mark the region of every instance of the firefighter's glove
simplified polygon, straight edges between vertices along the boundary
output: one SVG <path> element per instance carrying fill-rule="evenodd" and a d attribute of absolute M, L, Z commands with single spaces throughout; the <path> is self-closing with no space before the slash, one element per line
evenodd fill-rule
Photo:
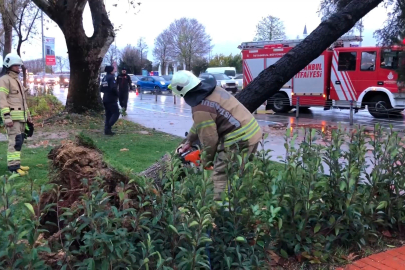
<path fill-rule="evenodd" d="M 187 151 L 191 147 L 189 143 L 185 143 L 187 144 L 183 144 L 179 146 L 176 150 L 177 155 L 178 154 L 181 154 Z"/>
<path fill-rule="evenodd" d="M 8 127 L 13 127 L 13 121 L 10 116 L 5 116 L 4 121 L 5 126 Z"/>

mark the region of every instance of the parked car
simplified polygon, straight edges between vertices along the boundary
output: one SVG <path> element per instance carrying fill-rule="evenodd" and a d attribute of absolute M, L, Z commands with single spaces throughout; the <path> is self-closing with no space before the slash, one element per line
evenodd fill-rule
<path fill-rule="evenodd" d="M 46 75 L 45 77 L 45 81 L 46 85 L 51 85 L 53 86 L 59 84 L 60 79 L 59 78 L 58 76 L 52 75 Z"/>
<path fill-rule="evenodd" d="M 243 74 L 237 74 L 234 79 L 238 84 L 238 90 L 241 90 L 243 87 Z"/>
<path fill-rule="evenodd" d="M 68 88 L 70 83 L 70 74 L 62 74 L 64 75 L 60 75 L 60 86 L 66 88 Z"/>
<path fill-rule="evenodd" d="M 212 75 L 216 81 L 218 86 L 219 86 L 228 91 L 232 91 L 232 93 L 236 93 L 238 89 L 238 84 L 237 82 L 226 75 L 222 73 L 201 73 L 199 77 L 203 80 L 209 80 Z"/>
<path fill-rule="evenodd" d="M 135 90 L 136 89 L 138 85 L 138 81 L 144 77 L 140 75 L 128 74 L 130 76 L 132 83 L 132 88 Z"/>
<path fill-rule="evenodd" d="M 171 93 L 171 92 L 168 88 L 170 81 L 166 81 L 163 77 L 157 76 L 146 76 L 137 82 L 137 84 L 141 92 L 144 93 L 144 91 L 150 91 L 153 93 L 157 92 L 160 93 L 163 91 L 167 91 Z"/>

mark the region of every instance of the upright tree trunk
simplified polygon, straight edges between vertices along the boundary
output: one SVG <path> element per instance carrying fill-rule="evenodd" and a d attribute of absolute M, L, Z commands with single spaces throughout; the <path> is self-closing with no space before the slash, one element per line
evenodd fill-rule
<path fill-rule="evenodd" d="M 68 49 L 71 77 L 66 105 L 67 112 L 82 113 L 89 111 L 101 111 L 103 108 L 99 91 L 99 82 L 98 77 L 100 66 L 105 55 L 113 41 L 115 36 L 113 27 L 106 11 L 103 0 L 77 0 L 73 1 L 59 0 L 53 0 L 51 5 L 48 1 L 42 0 L 33 0 L 33 2 L 49 16 L 52 20 L 56 22 L 64 34 Z M 83 24 L 83 12 L 87 2 L 90 8 L 94 30 L 93 37 L 87 37 L 84 31 Z"/>
<path fill-rule="evenodd" d="M 27 87 L 27 70 L 25 66 L 23 64 L 22 68 L 23 74 L 23 83 L 24 87 Z M 21 47 L 23 42 L 22 41 L 22 36 L 20 36 L 18 40 L 17 50 L 17 54 L 21 57 Z"/>
<path fill-rule="evenodd" d="M 4 42 L 3 59 L 7 54 L 11 53 L 12 47 L 12 35 L 13 29 L 8 18 L 8 17 L 3 15 L 2 17 L 2 21 L 4 29 Z"/>
<path fill-rule="evenodd" d="M 103 110 L 99 88 L 99 75 L 98 71 L 101 65 L 102 59 L 97 57 L 99 52 L 95 51 L 90 48 L 83 48 L 80 50 L 74 46 L 68 45 L 70 65 L 70 82 L 66 105 L 66 111 L 82 113 L 88 110 L 99 111 Z"/>
<path fill-rule="evenodd" d="M 275 93 L 296 74 L 317 57 L 339 38 L 347 32 L 363 17 L 373 9 L 383 2 L 383 0 L 354 0 L 339 12 L 333 15 L 327 20 L 322 22 L 311 34 L 274 64 L 270 66 L 261 72 L 243 91 L 235 96 L 249 111 L 253 112 L 270 97 Z"/>

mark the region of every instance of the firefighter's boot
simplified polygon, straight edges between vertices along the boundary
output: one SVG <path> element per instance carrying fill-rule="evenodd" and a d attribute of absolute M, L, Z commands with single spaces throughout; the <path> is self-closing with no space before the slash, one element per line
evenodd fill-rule
<path fill-rule="evenodd" d="M 17 169 L 16 171 L 11 171 L 12 174 L 16 176 L 26 176 L 27 174 L 27 172 L 26 172 L 21 169 Z"/>
<path fill-rule="evenodd" d="M 26 166 L 20 166 L 20 169 L 24 171 L 29 171 L 30 169 L 30 167 Z"/>

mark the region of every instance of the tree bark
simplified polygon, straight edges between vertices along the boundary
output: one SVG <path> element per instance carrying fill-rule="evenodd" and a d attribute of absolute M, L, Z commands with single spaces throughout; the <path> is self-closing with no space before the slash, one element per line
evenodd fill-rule
<path fill-rule="evenodd" d="M 339 12 L 333 15 L 327 20 L 323 22 L 304 40 L 273 65 L 264 70 L 241 92 L 235 96 L 250 112 L 254 112 L 258 108 L 270 97 L 275 93 L 296 74 L 304 68 L 320 55 L 334 42 L 348 31 L 363 17 L 369 12 L 383 2 L 383 0 L 354 0 Z M 141 173 L 141 174 L 159 181 L 160 180 L 155 178 L 159 175 L 153 168 L 161 169 L 161 165 L 168 162 L 166 157 L 154 164 L 147 170 Z"/>
<path fill-rule="evenodd" d="M 326 50 L 330 45 L 347 32 L 363 17 L 373 9 L 383 2 L 383 0 L 352 0 L 345 8 L 333 15 L 327 20 L 323 22 L 306 38 L 278 61 L 264 70 L 241 92 L 235 96 L 250 112 L 253 112 L 275 93 L 296 74 L 304 68 Z"/>
<path fill-rule="evenodd" d="M 49 16 L 52 20 L 56 22 L 64 34 L 68 50 L 71 76 L 66 105 L 66 111 L 73 113 L 84 113 L 88 111 L 103 111 L 99 90 L 99 83 L 98 76 L 100 67 L 104 56 L 114 40 L 115 35 L 113 26 L 110 21 L 104 5 L 103 0 L 80 0 L 72 1 L 58 0 L 54 1 L 42 0 L 33 0 L 33 2 Z M 83 27 L 83 11 L 88 1 L 93 21 L 94 33 L 92 37 L 87 37 Z"/>
<path fill-rule="evenodd" d="M 11 53 L 12 47 L 12 35 L 13 29 L 11 24 L 7 16 L 2 16 L 2 20 L 4 31 L 4 40 L 3 59 L 4 59 L 7 54 Z"/>

